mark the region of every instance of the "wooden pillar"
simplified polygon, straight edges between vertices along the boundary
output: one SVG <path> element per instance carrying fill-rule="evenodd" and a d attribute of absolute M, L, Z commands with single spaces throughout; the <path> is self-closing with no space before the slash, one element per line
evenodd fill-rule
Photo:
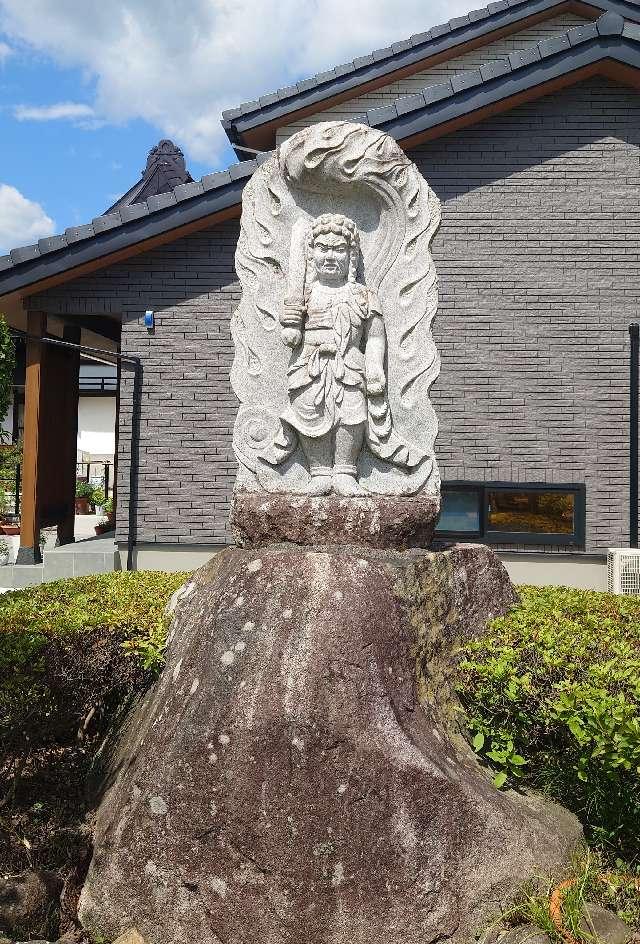
<path fill-rule="evenodd" d="M 64 359 L 67 363 L 64 373 L 65 396 L 61 412 L 65 414 L 58 417 L 60 437 L 60 455 L 59 460 L 63 465 L 62 473 L 65 511 L 57 529 L 57 543 L 60 545 L 74 542 L 77 448 L 80 353 L 77 349 L 57 349 L 64 354 Z M 63 340 L 80 345 L 81 329 L 74 326 L 64 326 Z"/>
<path fill-rule="evenodd" d="M 40 546 L 41 508 L 39 489 L 39 464 L 40 444 L 43 414 L 42 401 L 44 395 L 43 384 L 44 375 L 43 362 L 45 345 L 37 340 L 45 335 L 47 322 L 46 314 L 41 312 L 27 312 L 27 332 L 30 337 L 26 342 L 25 407 L 24 420 L 24 444 L 22 468 L 22 495 L 20 544 L 16 564 L 36 564 L 42 561 Z"/>

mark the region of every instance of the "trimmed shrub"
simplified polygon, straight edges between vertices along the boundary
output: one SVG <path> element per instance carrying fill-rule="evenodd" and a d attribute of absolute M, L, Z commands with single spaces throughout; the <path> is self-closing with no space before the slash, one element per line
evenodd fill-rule
<path fill-rule="evenodd" d="M 494 770 L 496 786 L 527 784 L 552 796 L 579 816 L 591 841 L 631 861 L 640 854 L 640 786 L 640 599 L 564 588 L 522 587 L 519 604 L 508 615 L 492 622 L 483 638 L 468 643 L 463 652 L 458 687 L 474 747 Z"/>

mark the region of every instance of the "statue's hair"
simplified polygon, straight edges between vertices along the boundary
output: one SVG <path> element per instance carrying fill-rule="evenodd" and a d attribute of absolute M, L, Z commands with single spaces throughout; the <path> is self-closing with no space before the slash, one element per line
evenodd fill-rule
<path fill-rule="evenodd" d="M 317 237 L 330 233 L 342 236 L 346 241 L 349 247 L 349 269 L 348 278 L 351 283 L 356 281 L 359 256 L 359 234 L 355 223 L 345 215 L 334 213 L 323 214 L 312 221 L 309 232 L 308 243 L 308 253 L 310 258 L 313 251 L 313 244 Z"/>

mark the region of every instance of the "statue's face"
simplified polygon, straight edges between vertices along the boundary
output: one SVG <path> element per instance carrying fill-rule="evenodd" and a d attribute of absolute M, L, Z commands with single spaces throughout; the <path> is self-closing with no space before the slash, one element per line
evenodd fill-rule
<path fill-rule="evenodd" d="M 349 244 L 343 235 L 328 233 L 317 236 L 313 244 L 313 259 L 318 276 L 321 280 L 333 283 L 346 281 L 348 276 L 349 262 Z"/>

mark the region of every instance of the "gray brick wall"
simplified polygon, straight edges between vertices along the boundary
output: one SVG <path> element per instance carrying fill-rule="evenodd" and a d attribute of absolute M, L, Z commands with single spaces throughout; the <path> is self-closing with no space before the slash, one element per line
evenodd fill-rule
<path fill-rule="evenodd" d="M 640 99 L 636 92 L 601 80 L 594 80 L 530 104 L 419 149 L 412 155 L 443 201 L 443 225 L 433 245 L 442 290 L 435 335 L 442 354 L 442 373 L 431 394 L 441 423 L 437 447 L 444 478 L 587 483 L 587 550 L 599 550 L 625 542 L 628 531 L 628 323 L 639 319 L 640 265 Z"/>
<path fill-rule="evenodd" d="M 441 307 L 434 332 L 442 354 L 442 374 L 432 393 L 440 424 L 437 452 L 445 478 L 587 483 L 587 551 L 625 542 L 627 523 L 628 323 L 639 318 L 636 301 L 640 279 L 640 100 L 636 92 L 596 79 L 420 148 L 411 154 L 443 201 L 443 225 L 433 246 L 441 282 Z M 138 540 L 177 543 L 217 543 L 228 539 L 226 520 L 235 465 L 229 444 L 236 405 L 228 380 L 232 354 L 228 319 L 240 295 L 232 263 L 238 223 L 228 223 L 32 299 L 29 305 L 56 313 L 123 312 L 123 350 L 143 356 Z M 122 510 L 127 503 L 132 376 L 123 370 L 119 484 Z M 156 309 L 156 333 L 150 336 L 141 323 L 145 308 Z M 119 520 L 118 537 L 126 538 L 125 522 Z"/>
<path fill-rule="evenodd" d="M 122 312 L 122 353 L 141 355 L 143 370 L 140 416 L 139 480 L 137 540 L 141 542 L 212 544 L 228 542 L 228 508 L 236 466 L 231 447 L 231 432 L 238 404 L 228 382 L 233 353 L 230 332 L 230 315 L 241 297 L 234 269 L 234 254 L 240 226 L 234 221 L 176 242 L 30 300 L 30 306 L 58 314 L 98 314 L 109 310 Z M 123 364 L 121 378 L 117 540 L 126 540 L 133 383 L 132 369 Z M 155 330 L 150 333 L 143 325 L 144 310 L 155 310 Z"/>

